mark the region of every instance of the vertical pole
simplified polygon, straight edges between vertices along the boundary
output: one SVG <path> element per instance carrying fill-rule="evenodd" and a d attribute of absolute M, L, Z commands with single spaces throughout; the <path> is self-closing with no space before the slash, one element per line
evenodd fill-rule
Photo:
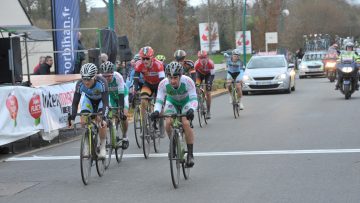
<path fill-rule="evenodd" d="M 26 33 L 24 33 L 25 49 L 26 62 L 27 66 L 28 82 L 29 86 L 31 83 L 30 79 L 29 64 L 28 51 L 27 40 L 28 34 Z"/>
<path fill-rule="evenodd" d="M 245 66 L 246 64 L 246 43 L 245 45 L 246 41 L 246 0 L 243 0 L 243 21 L 242 25 L 243 24 L 242 28 L 243 34 L 243 62 Z"/>
<path fill-rule="evenodd" d="M 114 2 L 113 0 L 109 0 L 108 7 L 108 26 L 110 29 L 114 31 Z"/>
<path fill-rule="evenodd" d="M 212 23 L 210 19 L 210 0 L 208 0 L 208 37 L 209 47 L 209 51 L 208 49 L 209 55 L 210 55 L 212 51 L 212 35 L 211 37 L 212 33 Z"/>

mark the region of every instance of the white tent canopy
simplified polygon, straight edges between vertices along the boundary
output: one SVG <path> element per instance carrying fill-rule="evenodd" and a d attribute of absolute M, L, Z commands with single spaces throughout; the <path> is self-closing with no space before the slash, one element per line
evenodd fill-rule
<path fill-rule="evenodd" d="M 31 26 L 31 23 L 22 6 L 21 6 L 19 1 L 15 0 L 1 0 L 0 15 L 0 27 L 15 26 L 22 26 L 26 25 Z"/>

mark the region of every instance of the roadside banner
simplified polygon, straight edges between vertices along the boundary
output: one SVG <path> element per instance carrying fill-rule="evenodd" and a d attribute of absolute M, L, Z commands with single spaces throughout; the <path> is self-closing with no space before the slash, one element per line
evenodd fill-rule
<path fill-rule="evenodd" d="M 54 37 L 55 43 L 55 51 L 59 51 L 61 52 L 56 54 L 56 74 L 72 74 L 74 70 L 75 62 L 77 54 L 73 51 L 77 49 L 78 45 L 78 41 L 77 34 L 80 22 L 79 17 L 79 0 L 52 0 L 53 22 L 53 28 L 58 29 Z"/>
<path fill-rule="evenodd" d="M 19 86 L 10 86 L 6 87 L 0 87 L 0 114 L 1 118 L 0 125 L 0 146 L 29 136 L 38 132 L 43 128 L 41 121 L 41 116 L 42 112 L 41 105 L 41 90 L 34 88 L 25 87 Z"/>
<path fill-rule="evenodd" d="M 236 48 L 240 50 L 240 53 L 243 54 L 243 40 L 244 36 L 242 31 L 237 31 L 235 34 L 235 38 Z M 251 54 L 252 52 L 251 32 L 252 31 L 246 31 L 245 34 L 245 40 L 246 52 L 247 54 Z"/>
<path fill-rule="evenodd" d="M 55 130 L 62 128 L 67 127 L 68 113 L 71 113 L 71 107 L 73 99 L 75 88 L 75 82 L 70 82 L 72 83 L 67 83 L 58 85 L 41 87 L 43 106 L 43 112 L 41 118 L 43 122 L 43 126 L 44 132 L 48 133 Z"/>
<path fill-rule="evenodd" d="M 209 23 L 199 23 L 199 32 L 200 40 L 201 50 L 209 51 L 210 45 L 210 39 L 211 41 L 211 51 L 219 51 L 220 49 L 220 44 L 219 37 L 218 26 L 217 22 L 213 22 L 210 27 Z"/>

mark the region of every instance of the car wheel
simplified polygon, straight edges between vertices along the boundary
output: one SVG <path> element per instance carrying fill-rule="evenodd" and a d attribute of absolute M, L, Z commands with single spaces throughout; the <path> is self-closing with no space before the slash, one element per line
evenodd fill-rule
<path fill-rule="evenodd" d="M 290 94 L 291 92 L 291 81 L 289 85 L 289 86 L 285 91 L 285 93 Z"/>
<path fill-rule="evenodd" d="M 305 77 L 303 76 L 299 76 L 299 79 L 303 79 Z"/>
<path fill-rule="evenodd" d="M 242 91 L 243 95 L 248 95 L 248 91 Z"/>
<path fill-rule="evenodd" d="M 291 91 L 295 91 L 295 84 L 291 89 Z"/>

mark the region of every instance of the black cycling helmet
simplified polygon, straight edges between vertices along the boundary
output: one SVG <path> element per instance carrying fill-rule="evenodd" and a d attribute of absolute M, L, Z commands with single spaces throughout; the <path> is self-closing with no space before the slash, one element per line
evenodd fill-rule
<path fill-rule="evenodd" d="M 183 50 L 178 50 L 174 52 L 174 57 L 176 60 L 177 61 L 183 60 L 186 56 L 186 52 Z"/>
<path fill-rule="evenodd" d="M 174 61 L 170 63 L 166 66 L 165 71 L 166 76 L 181 76 L 183 73 L 183 66 L 178 62 Z"/>

